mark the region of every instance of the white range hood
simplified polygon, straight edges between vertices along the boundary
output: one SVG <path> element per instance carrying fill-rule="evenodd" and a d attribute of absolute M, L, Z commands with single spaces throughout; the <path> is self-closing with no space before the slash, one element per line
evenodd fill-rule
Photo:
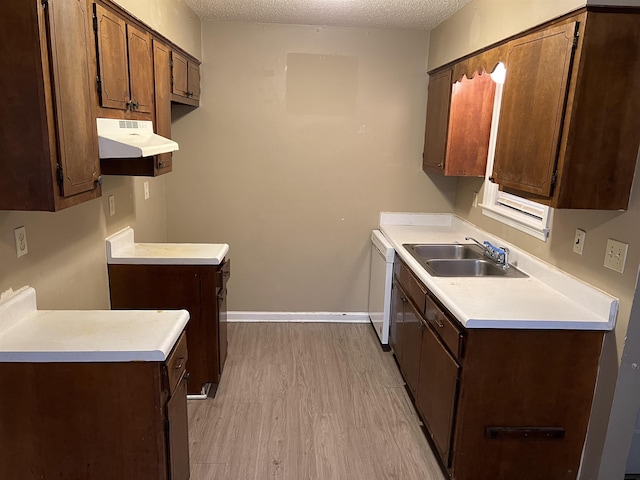
<path fill-rule="evenodd" d="M 97 128 L 99 140 L 99 152 L 100 158 L 133 158 L 146 157 L 179 150 L 178 144 L 174 141 L 153 133 L 153 125 L 152 121 L 132 120 L 124 120 L 104 118 L 97 118 Z"/>

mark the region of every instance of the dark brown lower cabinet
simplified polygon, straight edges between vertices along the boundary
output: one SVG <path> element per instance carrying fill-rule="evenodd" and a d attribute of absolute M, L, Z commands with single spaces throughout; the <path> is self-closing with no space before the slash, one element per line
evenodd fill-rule
<path fill-rule="evenodd" d="M 189 480 L 189 452 L 187 407 L 184 361 L 188 353 L 184 333 L 166 361 L 147 361 L 84 363 L 0 363 L 0 453 L 0 478 L 21 480 L 60 479 L 81 479 L 104 480 L 125 479 L 148 480 Z"/>
<path fill-rule="evenodd" d="M 402 357 L 399 362 L 402 369 L 405 375 L 405 379 L 411 392 L 415 399 L 418 383 L 418 376 L 420 364 L 421 332 L 422 326 L 421 319 L 421 315 L 406 294 L 402 292 L 405 299 L 403 303 L 403 321 L 400 327 L 401 331 L 400 336 Z"/>
<path fill-rule="evenodd" d="M 417 395 L 415 399 L 418 410 L 427 423 L 427 428 L 445 466 L 450 466 L 450 455 L 454 416 L 457 395 L 460 367 L 456 361 L 442 344 L 434 330 L 430 327 L 423 324 L 421 343 L 421 352 Z"/>
<path fill-rule="evenodd" d="M 226 283 L 230 276 L 230 260 L 226 259 L 221 265 L 177 265 L 113 264 L 108 265 L 111 303 L 112 309 L 187 309 L 191 316 L 186 328 L 187 340 L 189 344 L 189 358 L 186 369 L 189 373 L 188 394 L 201 394 L 208 383 L 211 387 L 210 395 L 215 394 L 225 362 L 227 349 L 226 306 Z"/>
<path fill-rule="evenodd" d="M 500 329 L 466 329 L 446 310 L 400 258 L 395 257 L 391 327 L 391 345 L 432 445 L 447 476 L 455 480 L 576 480 L 588 425 L 604 333 L 599 331 Z M 417 319 L 420 323 L 416 330 L 412 327 Z"/>

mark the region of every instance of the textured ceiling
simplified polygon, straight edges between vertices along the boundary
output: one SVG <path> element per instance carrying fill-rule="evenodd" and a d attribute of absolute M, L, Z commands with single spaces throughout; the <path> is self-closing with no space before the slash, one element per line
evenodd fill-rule
<path fill-rule="evenodd" d="M 472 0 L 184 0 L 202 20 L 216 20 L 309 25 L 323 25 L 413 29 L 430 30 L 470 2 Z"/>

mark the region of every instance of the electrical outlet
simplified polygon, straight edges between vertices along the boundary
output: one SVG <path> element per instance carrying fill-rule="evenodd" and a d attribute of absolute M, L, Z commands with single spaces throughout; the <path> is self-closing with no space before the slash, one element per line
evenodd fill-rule
<path fill-rule="evenodd" d="M 604 266 L 620 273 L 623 273 L 628 249 L 628 244 L 617 241 L 612 239 L 608 239 L 606 249 L 604 262 Z"/>
<path fill-rule="evenodd" d="M 28 253 L 28 249 L 26 233 L 26 227 L 22 226 L 14 229 L 14 233 L 16 246 L 16 253 L 18 258 Z"/>
<path fill-rule="evenodd" d="M 115 199 L 113 195 L 109 195 L 108 198 L 109 212 L 110 216 L 114 216 L 116 212 L 115 205 Z"/>
<path fill-rule="evenodd" d="M 578 253 L 576 254 L 582 255 L 583 253 L 583 249 L 586 236 L 586 232 L 584 230 L 580 229 L 576 229 L 573 248 L 573 252 Z"/>
<path fill-rule="evenodd" d="M 144 189 L 144 198 L 145 200 L 149 199 L 150 195 L 149 190 L 149 182 L 147 181 L 145 181 L 143 185 Z"/>

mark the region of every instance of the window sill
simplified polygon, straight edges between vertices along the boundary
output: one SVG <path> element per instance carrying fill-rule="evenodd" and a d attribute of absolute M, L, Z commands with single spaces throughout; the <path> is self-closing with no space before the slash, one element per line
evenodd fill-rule
<path fill-rule="evenodd" d="M 530 235 L 542 241 L 546 241 L 549 234 L 549 227 L 543 226 L 541 221 L 533 218 L 529 218 L 524 214 L 516 212 L 507 207 L 495 205 L 480 204 L 483 215 L 487 216 L 510 226 Z"/>

